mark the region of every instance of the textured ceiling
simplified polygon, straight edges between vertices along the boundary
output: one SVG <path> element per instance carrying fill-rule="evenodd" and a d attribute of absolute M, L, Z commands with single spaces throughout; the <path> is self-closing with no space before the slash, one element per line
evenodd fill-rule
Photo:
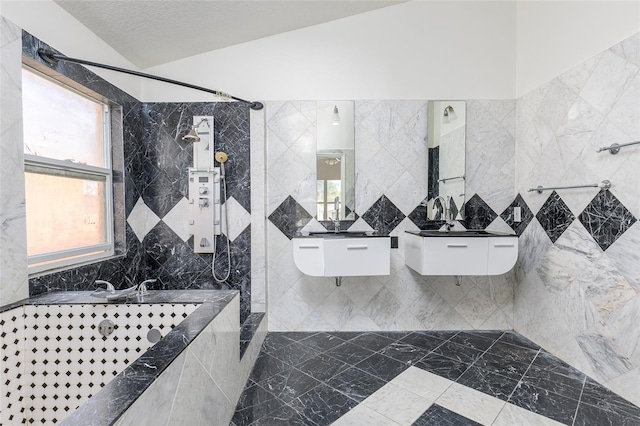
<path fill-rule="evenodd" d="M 59 5 L 135 65 L 141 68 L 146 68 L 206 52 L 280 33 L 322 23 L 399 3 L 399 0 L 381 1 L 351 0 L 293 1 L 260 0 L 246 1 L 222 1 L 212 0 L 200 1 L 120 0 L 116 1 L 54 0 Z"/>

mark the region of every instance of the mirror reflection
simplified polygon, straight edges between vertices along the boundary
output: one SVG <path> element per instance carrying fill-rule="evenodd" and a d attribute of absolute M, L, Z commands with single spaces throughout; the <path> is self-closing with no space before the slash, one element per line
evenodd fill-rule
<path fill-rule="evenodd" d="M 429 101 L 428 159 L 428 196 L 427 217 L 431 220 L 464 220 L 463 206 L 465 201 L 465 149 L 466 125 L 466 101 Z"/>
<path fill-rule="evenodd" d="M 317 205 L 316 220 L 321 221 L 355 220 L 355 162 L 354 139 L 354 101 L 318 101 L 317 106 L 317 140 L 316 161 L 317 165 L 316 182 L 316 199 Z"/>

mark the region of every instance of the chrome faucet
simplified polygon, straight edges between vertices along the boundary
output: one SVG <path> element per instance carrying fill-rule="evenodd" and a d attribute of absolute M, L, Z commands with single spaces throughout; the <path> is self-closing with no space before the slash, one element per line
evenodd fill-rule
<path fill-rule="evenodd" d="M 137 295 L 139 296 L 143 296 L 148 294 L 148 290 L 146 284 L 149 283 L 154 283 L 158 280 L 156 279 L 149 279 L 144 281 L 140 284 L 139 285 L 137 289 Z"/>
<path fill-rule="evenodd" d="M 450 196 L 444 197 L 439 195 L 435 199 L 434 204 L 436 200 L 441 202 L 440 203 L 443 208 L 443 219 L 446 221 L 441 230 L 444 232 L 449 232 L 453 227 L 455 223 L 452 216 L 452 212 L 450 206 L 451 198 Z"/>
<path fill-rule="evenodd" d="M 340 231 L 340 220 L 338 219 L 334 219 L 330 217 L 328 218 L 333 222 L 334 226 L 334 231 L 335 233 L 339 233 Z"/>

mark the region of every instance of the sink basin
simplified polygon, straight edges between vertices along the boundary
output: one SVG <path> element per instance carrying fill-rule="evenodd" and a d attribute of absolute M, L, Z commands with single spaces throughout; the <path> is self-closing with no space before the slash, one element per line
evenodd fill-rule
<path fill-rule="evenodd" d="M 505 236 L 509 234 L 502 234 L 488 231 L 484 230 L 474 230 L 454 231 L 450 231 L 446 232 L 437 230 L 422 230 L 415 234 L 425 237 L 477 237 L 500 236 Z"/>
<path fill-rule="evenodd" d="M 309 232 L 309 235 L 312 236 L 326 238 L 339 238 L 360 237 L 364 237 L 368 235 L 366 231 L 352 231 L 344 230 L 339 232 L 331 231 Z"/>

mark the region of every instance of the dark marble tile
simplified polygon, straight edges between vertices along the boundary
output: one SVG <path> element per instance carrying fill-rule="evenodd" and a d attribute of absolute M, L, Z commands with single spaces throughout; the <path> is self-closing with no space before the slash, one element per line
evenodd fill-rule
<path fill-rule="evenodd" d="M 292 197 L 288 196 L 268 217 L 271 222 L 285 235 L 290 239 L 304 227 L 313 217 Z"/>
<path fill-rule="evenodd" d="M 451 341 L 447 341 L 441 345 L 433 351 L 434 354 L 438 354 L 443 356 L 463 363 L 470 364 L 480 358 L 483 352 L 458 344 Z"/>
<path fill-rule="evenodd" d="M 381 234 L 390 234 L 400 223 L 406 217 L 404 213 L 393 204 L 394 203 L 383 194 L 362 216 L 362 219 L 378 233 Z"/>
<path fill-rule="evenodd" d="M 466 333 L 477 336 L 487 339 L 492 340 L 497 340 L 504 335 L 505 331 L 501 330 L 469 330 L 463 332 Z"/>
<path fill-rule="evenodd" d="M 469 364 L 464 363 L 436 354 L 431 353 L 414 365 L 417 367 L 450 380 L 456 380 L 466 371 L 469 366 Z"/>
<path fill-rule="evenodd" d="M 576 379 L 580 379 L 584 378 L 584 373 L 571 366 L 558 358 L 545 351 L 541 350 L 532 363 L 531 368 L 533 369 L 537 368 Z"/>
<path fill-rule="evenodd" d="M 329 425 L 353 408 L 358 405 L 357 401 L 330 387 L 323 383 L 292 401 L 289 405 L 299 413 L 301 417 L 312 423 L 320 425 Z"/>
<path fill-rule="evenodd" d="M 513 380 L 497 374 L 492 373 L 479 367 L 473 366 L 466 370 L 464 374 L 458 378 L 457 383 L 470 387 L 474 389 L 502 400 L 507 401 L 518 384 L 518 380 Z"/>
<path fill-rule="evenodd" d="M 372 333 L 380 336 L 385 337 L 394 341 L 396 341 L 400 340 L 410 334 L 412 332 L 404 331 L 373 331 Z"/>
<path fill-rule="evenodd" d="M 474 194 L 470 199 L 466 201 L 463 208 L 464 210 L 464 219 L 462 223 L 466 229 L 486 229 L 497 216 L 497 215 L 486 203 L 481 197 L 476 194 Z"/>
<path fill-rule="evenodd" d="M 257 358 L 249 377 L 252 381 L 260 383 L 272 376 L 277 374 L 281 374 L 285 372 L 290 371 L 292 367 L 280 360 L 268 354 L 262 354 Z"/>
<path fill-rule="evenodd" d="M 258 385 L 253 383 L 244 389 L 238 401 L 232 420 L 235 424 L 240 426 L 249 424 L 265 416 L 276 409 L 284 405 L 284 402 L 276 398 L 274 394 L 264 389 Z"/>
<path fill-rule="evenodd" d="M 520 194 L 518 194 L 512 203 L 504 210 L 500 216 L 514 231 L 520 237 L 533 218 L 534 216 L 526 203 Z M 514 207 L 521 207 L 521 222 L 515 222 L 514 220 Z"/>
<path fill-rule="evenodd" d="M 316 424 L 303 416 L 304 415 L 288 405 L 284 405 L 251 424 L 253 426 L 315 426 Z"/>
<path fill-rule="evenodd" d="M 401 343 L 406 343 L 411 345 L 425 350 L 430 351 L 436 348 L 442 344 L 447 340 L 424 333 L 420 332 L 415 332 L 408 335 L 399 341 Z"/>
<path fill-rule="evenodd" d="M 460 332 L 449 340 L 450 342 L 462 345 L 468 348 L 474 349 L 483 352 L 490 348 L 494 343 L 496 339 L 490 338 L 486 338 L 480 335 L 477 335 L 464 332 Z"/>
<path fill-rule="evenodd" d="M 273 349 L 268 352 L 270 355 L 292 366 L 297 366 L 319 355 L 318 351 L 309 347 L 296 342 L 291 344 Z"/>
<path fill-rule="evenodd" d="M 532 386 L 545 389 L 555 393 L 577 400 L 579 400 L 582 393 L 585 376 L 576 378 L 569 377 L 559 374 L 534 366 L 528 369 L 526 374 L 522 379 L 523 382 Z"/>
<path fill-rule="evenodd" d="M 344 332 L 339 331 L 335 332 L 327 332 L 327 334 L 329 334 L 339 338 L 343 340 L 348 341 L 362 334 L 362 332 Z"/>
<path fill-rule="evenodd" d="M 602 250 L 606 250 L 610 246 L 635 223 L 637 219 L 633 215 L 613 194 L 611 191 L 600 191 L 586 207 L 578 217 L 580 221 L 598 244 Z"/>
<path fill-rule="evenodd" d="M 427 227 L 431 221 L 428 219 L 427 212 L 427 207 L 424 205 L 418 205 L 406 216 L 420 229 L 427 229 Z M 428 202 L 425 199 L 424 203 Z"/>
<path fill-rule="evenodd" d="M 571 224 L 575 218 L 573 214 L 557 193 L 554 190 L 536 215 L 538 221 L 552 242 L 555 242 Z"/>
<path fill-rule="evenodd" d="M 357 364 L 356 363 L 356 368 L 380 378 L 388 382 L 407 369 L 410 365 L 385 356 L 378 353 L 376 353 Z"/>
<path fill-rule="evenodd" d="M 345 341 L 333 335 L 326 333 L 317 333 L 305 338 L 298 341 L 301 345 L 307 346 L 320 352 L 325 352 L 343 343 Z"/>
<path fill-rule="evenodd" d="M 283 332 L 279 333 L 276 333 L 282 335 L 290 339 L 295 341 L 299 341 L 317 334 L 317 332 Z M 331 334 L 333 333 L 328 333 Z"/>
<path fill-rule="evenodd" d="M 279 399 L 287 403 L 312 389 L 321 383 L 317 380 L 301 371 L 294 368 L 292 368 L 281 373 L 275 374 L 260 382 L 258 384 L 273 394 Z"/>
<path fill-rule="evenodd" d="M 353 366 L 354 365 L 367 358 L 375 352 L 357 345 L 353 344 L 349 342 L 346 342 L 327 351 L 326 354 L 338 360 Z"/>
<path fill-rule="evenodd" d="M 503 333 L 503 335 L 498 339 L 500 342 L 507 343 L 527 348 L 536 350 L 540 349 L 540 346 L 526 338 L 514 332 L 508 331 Z"/>
<path fill-rule="evenodd" d="M 371 333 L 364 333 L 350 340 L 350 343 L 355 344 L 364 348 L 371 350 L 375 352 L 381 350 L 395 341 L 386 337 Z"/>
<path fill-rule="evenodd" d="M 594 425 L 601 426 L 640 426 L 640 417 L 633 416 L 620 411 L 611 411 L 587 404 L 581 403 L 578 408 L 575 421 L 572 425 L 577 426 L 590 426 Z"/>
<path fill-rule="evenodd" d="M 576 411 L 578 405 L 578 401 L 553 393 L 547 390 L 534 387 L 520 382 L 509 399 L 509 402 L 517 406 L 552 419 L 567 425 L 572 425 Z"/>
<path fill-rule="evenodd" d="M 481 424 L 436 404 L 434 404 L 422 414 L 411 426 L 478 426 Z"/>
<path fill-rule="evenodd" d="M 325 381 L 350 367 L 350 365 L 342 362 L 326 354 L 319 354 L 297 365 L 297 368 L 304 372 L 321 381 Z"/>
<path fill-rule="evenodd" d="M 489 354 L 500 358 L 506 362 L 516 362 L 524 364 L 530 364 L 532 360 L 536 357 L 538 351 L 534 349 L 525 348 L 499 342 L 497 342 L 486 352 Z"/>
<path fill-rule="evenodd" d="M 586 378 L 581 400 L 581 403 L 585 403 L 608 411 L 621 412 L 633 417 L 638 418 L 640 417 L 640 408 L 590 378 Z"/>
<path fill-rule="evenodd" d="M 440 163 L 439 144 L 437 147 L 428 147 L 428 180 L 428 198 L 433 199 L 439 195 L 439 182 L 438 182 L 440 174 Z"/>
<path fill-rule="evenodd" d="M 352 367 L 328 380 L 326 384 L 360 403 L 361 402 L 387 383 L 383 380 L 357 368 Z"/>
<path fill-rule="evenodd" d="M 382 350 L 379 353 L 383 355 L 394 359 L 405 364 L 410 365 L 414 364 L 421 359 L 428 355 L 431 351 L 428 349 L 419 348 L 400 341 L 393 343 Z"/>
<path fill-rule="evenodd" d="M 529 364 L 525 364 L 513 361 L 506 361 L 500 357 L 485 353 L 473 365 L 488 371 L 517 381 L 521 379 L 529 367 Z"/>

